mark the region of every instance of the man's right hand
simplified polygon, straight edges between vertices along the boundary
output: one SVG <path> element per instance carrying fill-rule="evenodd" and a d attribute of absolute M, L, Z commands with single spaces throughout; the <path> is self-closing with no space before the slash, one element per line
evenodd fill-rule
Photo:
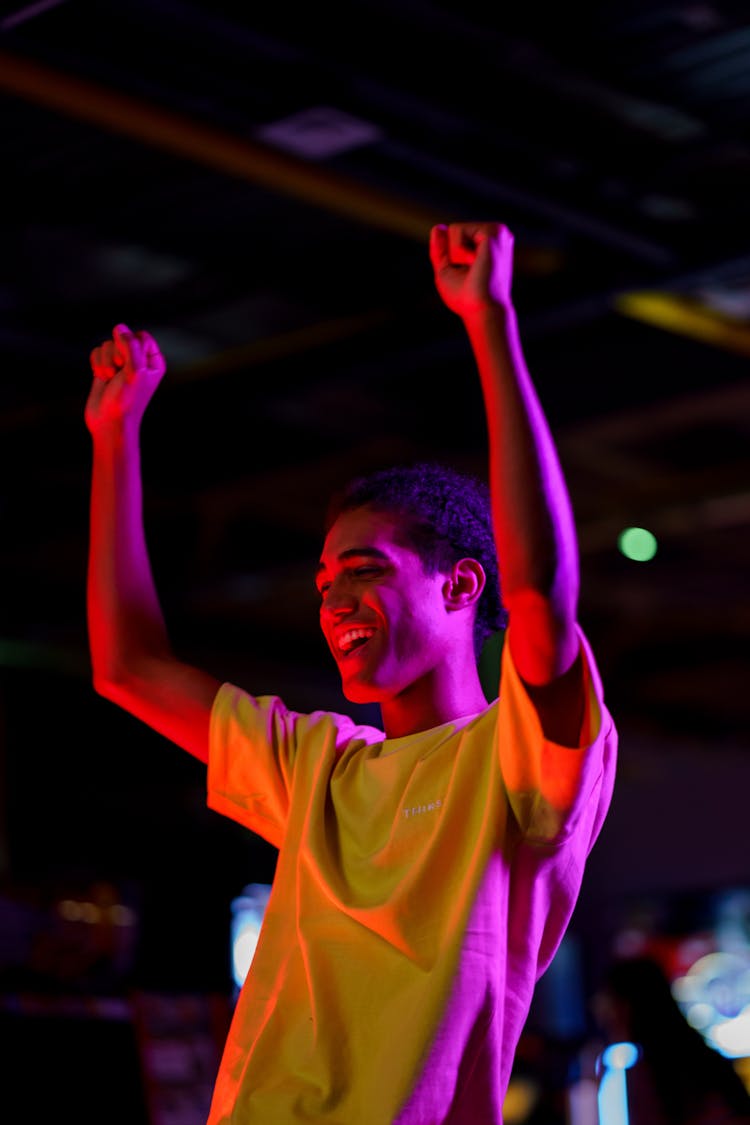
<path fill-rule="evenodd" d="M 151 334 L 118 324 L 111 338 L 92 350 L 90 360 L 94 376 L 84 415 L 93 440 L 89 559 L 87 583 L 87 615 L 94 689 L 205 763 L 208 757 L 210 713 L 220 682 L 211 675 L 180 660 L 172 650 L 149 561 L 143 523 L 138 427 L 142 416 L 167 368 L 163 357 Z"/>
<path fill-rule="evenodd" d="M 90 358 L 94 379 L 85 408 L 85 422 L 92 435 L 127 417 L 139 422 L 166 370 L 166 362 L 155 340 L 147 331 L 132 332 L 124 323 L 114 327 L 112 338 L 92 350 Z"/>

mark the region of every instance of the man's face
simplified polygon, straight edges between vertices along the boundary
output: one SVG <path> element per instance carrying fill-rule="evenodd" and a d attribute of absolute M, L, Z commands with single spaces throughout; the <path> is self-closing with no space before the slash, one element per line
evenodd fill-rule
<path fill-rule="evenodd" d="M 427 575 L 416 552 L 397 540 L 399 522 L 396 516 L 363 507 L 341 514 L 326 537 L 316 582 L 321 595 L 320 625 L 342 676 L 342 687 L 347 698 L 356 703 L 381 702 L 392 699 L 432 672 L 451 644 L 451 627 L 443 596 L 446 579 L 445 574 Z"/>

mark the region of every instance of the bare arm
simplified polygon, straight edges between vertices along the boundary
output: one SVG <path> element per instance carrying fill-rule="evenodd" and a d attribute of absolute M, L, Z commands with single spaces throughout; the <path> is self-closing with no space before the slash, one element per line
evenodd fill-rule
<path fill-rule="evenodd" d="M 487 418 L 490 488 L 503 594 L 511 625 L 509 640 L 516 667 L 532 694 L 548 737 L 564 742 L 574 741 L 580 724 L 581 707 L 579 647 L 576 626 L 579 585 L 578 547 L 569 496 L 552 436 L 524 359 L 511 293 L 513 235 L 498 223 L 464 223 L 432 228 L 431 253 L 438 289 L 447 306 L 462 318 L 478 367 Z"/>
<path fill-rule="evenodd" d="M 140 430 L 143 414 L 165 371 L 165 362 L 153 338 L 145 332 L 132 333 L 122 324 L 114 330 L 113 337 L 92 351 L 91 362 L 94 378 L 84 414 L 93 446 L 87 598 L 88 632 L 95 690 L 205 762 L 208 757 L 208 728 L 211 707 L 220 683 L 215 678 L 177 659 L 171 648 L 150 565 L 143 524 L 140 445 Z"/>

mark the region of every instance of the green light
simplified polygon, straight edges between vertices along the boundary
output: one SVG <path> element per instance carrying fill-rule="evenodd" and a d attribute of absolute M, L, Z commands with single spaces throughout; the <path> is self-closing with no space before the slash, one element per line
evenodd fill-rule
<path fill-rule="evenodd" d="M 618 546 L 624 556 L 634 561 L 650 561 L 657 552 L 657 542 L 655 536 L 645 528 L 637 527 L 630 527 L 622 531 L 618 539 Z"/>

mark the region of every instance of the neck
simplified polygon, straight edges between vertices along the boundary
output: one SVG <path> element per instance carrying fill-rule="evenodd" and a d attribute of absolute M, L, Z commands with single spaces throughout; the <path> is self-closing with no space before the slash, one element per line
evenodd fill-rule
<path fill-rule="evenodd" d="M 435 679 L 427 679 L 417 682 L 393 698 L 383 701 L 380 705 L 383 726 L 387 739 L 399 738 L 420 732 L 482 711 L 489 704 L 480 682 L 478 671 L 474 666 L 469 673 L 463 668 L 460 679 L 452 678 L 438 684 Z"/>

